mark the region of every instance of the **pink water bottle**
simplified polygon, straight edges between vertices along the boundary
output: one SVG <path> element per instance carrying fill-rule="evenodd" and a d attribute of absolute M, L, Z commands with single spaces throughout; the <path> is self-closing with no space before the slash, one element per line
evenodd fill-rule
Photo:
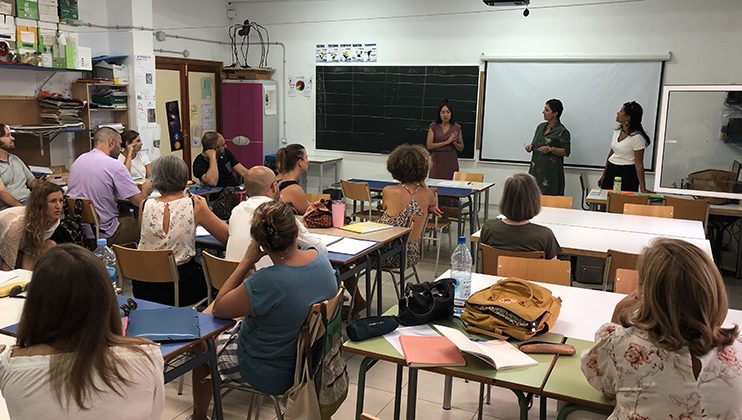
<path fill-rule="evenodd" d="M 345 202 L 338 200 L 332 202 L 331 208 L 332 216 L 332 221 L 333 227 L 340 227 L 344 226 L 345 210 Z"/>

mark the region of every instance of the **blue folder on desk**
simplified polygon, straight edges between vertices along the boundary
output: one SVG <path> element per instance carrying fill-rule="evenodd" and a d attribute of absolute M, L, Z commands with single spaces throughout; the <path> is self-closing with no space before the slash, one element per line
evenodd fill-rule
<path fill-rule="evenodd" d="M 131 336 L 147 338 L 153 341 L 158 342 L 188 341 L 200 338 L 200 331 L 197 311 L 191 307 L 185 307 L 179 308 L 169 307 L 165 308 L 148 310 L 134 310 L 130 312 L 126 333 L 127 336 Z"/>

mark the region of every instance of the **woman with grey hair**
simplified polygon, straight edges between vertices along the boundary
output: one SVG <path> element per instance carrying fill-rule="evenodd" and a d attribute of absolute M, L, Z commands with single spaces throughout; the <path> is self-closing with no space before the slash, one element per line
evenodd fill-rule
<path fill-rule="evenodd" d="M 195 237 L 196 226 L 201 225 L 218 240 L 225 244 L 229 236 L 228 226 L 209 209 L 204 198 L 199 196 L 191 196 L 186 189 L 186 184 L 189 178 L 188 169 L 184 161 L 175 155 L 166 155 L 154 161 L 152 171 L 153 185 L 162 195 L 158 198 L 151 198 L 142 203 L 140 210 L 141 232 L 138 248 L 147 250 L 164 249 L 173 250 L 179 273 L 179 304 L 183 306 L 193 304 L 206 297 L 207 291 L 202 268 L 195 260 Z M 135 297 L 170 305 L 174 305 L 174 285 L 170 283 L 149 283 L 133 281 L 133 292 Z"/>

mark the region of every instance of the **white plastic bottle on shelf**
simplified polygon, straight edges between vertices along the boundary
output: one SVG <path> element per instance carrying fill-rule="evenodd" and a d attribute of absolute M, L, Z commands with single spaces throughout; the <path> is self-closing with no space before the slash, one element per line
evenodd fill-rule
<path fill-rule="evenodd" d="M 97 239 L 97 247 L 94 251 L 94 255 L 102 260 L 111 279 L 111 281 L 115 283 L 117 278 L 116 273 L 116 259 L 115 254 L 111 248 L 107 246 L 107 240 L 103 238 Z"/>
<path fill-rule="evenodd" d="M 466 300 L 471 293 L 472 256 L 468 247 L 466 244 L 466 237 L 461 235 L 458 239 L 458 244 L 451 256 L 451 277 L 456 280 L 456 298 L 458 298 Z"/>

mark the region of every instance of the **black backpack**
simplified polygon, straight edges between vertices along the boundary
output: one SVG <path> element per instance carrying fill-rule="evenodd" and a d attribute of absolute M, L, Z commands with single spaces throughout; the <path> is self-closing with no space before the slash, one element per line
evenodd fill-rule
<path fill-rule="evenodd" d="M 58 244 L 63 243 L 73 243 L 85 247 L 86 243 L 83 233 L 81 219 L 83 201 L 75 197 L 74 202 L 74 214 L 70 210 L 68 204 L 70 197 L 66 196 L 65 195 L 63 204 L 64 216 L 59 225 L 52 235 L 50 239 L 54 241 Z"/>

